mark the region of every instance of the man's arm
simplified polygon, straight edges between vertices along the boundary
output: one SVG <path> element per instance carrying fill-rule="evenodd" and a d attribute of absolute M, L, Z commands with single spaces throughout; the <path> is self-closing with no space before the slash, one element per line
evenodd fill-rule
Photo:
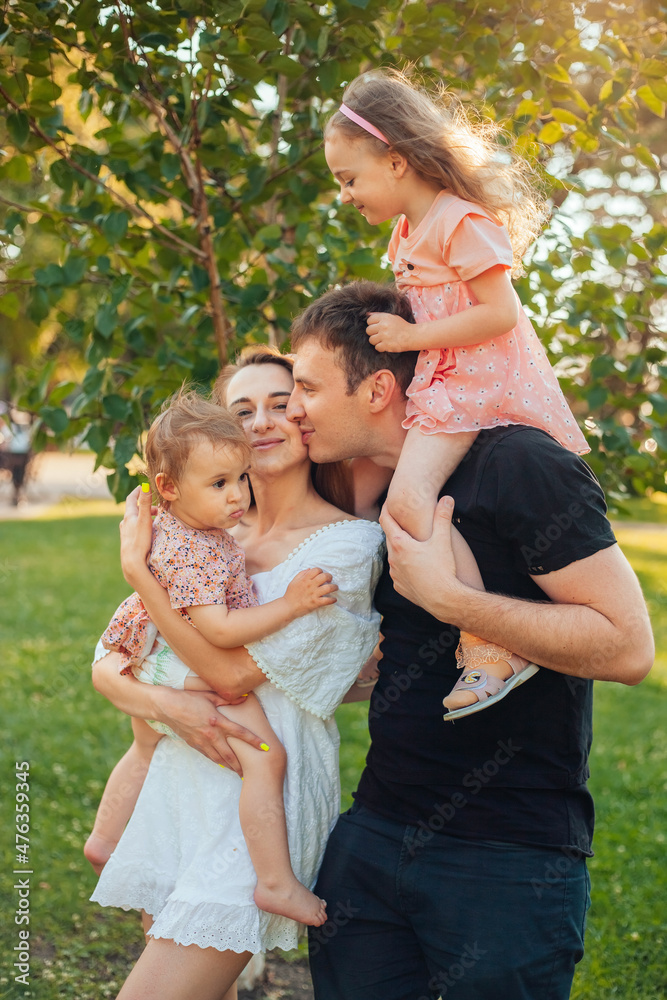
<path fill-rule="evenodd" d="M 616 544 L 556 571 L 532 577 L 552 603 L 541 603 L 477 591 L 461 583 L 456 577 L 451 537 L 453 500 L 447 496 L 437 504 L 432 537 L 426 542 L 414 541 L 384 510 L 379 521 L 386 532 L 391 575 L 398 592 L 440 620 L 509 648 L 529 660 L 560 673 L 593 679 L 637 684 L 648 674 L 654 659 L 654 643 L 646 606 L 635 573 Z"/>
<path fill-rule="evenodd" d="M 197 691 L 178 691 L 168 687 L 141 683 L 131 676 L 121 676 L 119 672 L 120 656 L 116 653 L 110 653 L 93 665 L 93 684 L 116 708 L 133 717 L 158 721 L 166 724 L 190 745 L 217 763 L 223 763 L 240 774 L 240 764 L 227 742 L 229 737 L 240 738 L 259 750 L 262 739 L 218 712 L 215 707 L 226 703 L 220 696 Z"/>

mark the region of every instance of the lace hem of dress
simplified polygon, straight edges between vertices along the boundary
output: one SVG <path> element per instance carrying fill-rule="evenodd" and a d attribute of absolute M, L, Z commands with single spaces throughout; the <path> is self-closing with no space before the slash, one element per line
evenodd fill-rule
<path fill-rule="evenodd" d="M 149 933 L 157 939 L 164 938 L 183 945 L 196 944 L 201 948 L 212 947 L 219 951 L 247 952 L 256 953 L 274 949 L 291 950 L 298 946 L 299 926 L 295 921 L 259 911 L 253 903 L 245 906 L 211 903 L 195 904 L 174 900 L 167 903 Z"/>
<path fill-rule="evenodd" d="M 258 655 L 248 646 L 247 651 L 270 683 L 275 687 L 287 695 L 292 702 L 305 711 L 314 716 L 325 721 L 331 718 L 333 713 L 325 714 L 315 709 L 298 696 L 275 675 L 270 666 L 262 657 Z"/>
<path fill-rule="evenodd" d="M 167 881 L 154 875 L 152 881 L 128 881 L 124 886 L 106 890 L 98 885 L 91 899 L 103 906 L 116 906 L 126 910 L 144 910 L 155 919 L 148 935 L 158 939 L 171 940 L 180 945 L 195 944 L 202 948 L 212 947 L 219 951 L 250 952 L 254 954 L 278 948 L 288 951 L 296 948 L 303 928 L 292 919 L 262 912 L 253 903 L 228 905 L 208 902 L 195 904 L 170 898 L 171 880 Z M 134 867 L 131 875 L 137 876 Z"/>

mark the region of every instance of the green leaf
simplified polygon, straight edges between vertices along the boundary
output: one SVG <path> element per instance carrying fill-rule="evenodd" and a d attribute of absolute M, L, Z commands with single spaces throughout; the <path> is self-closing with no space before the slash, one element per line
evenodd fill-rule
<path fill-rule="evenodd" d="M 75 181 L 77 176 L 70 166 L 64 160 L 56 160 L 50 165 L 49 172 L 51 177 L 56 184 L 66 192 L 71 190 Z"/>
<path fill-rule="evenodd" d="M 114 245 L 121 241 L 126 234 L 130 217 L 128 212 L 124 211 L 113 211 L 106 215 L 102 223 L 102 229 L 109 243 Z"/>
<path fill-rule="evenodd" d="M 61 403 L 78 388 L 77 383 L 69 381 L 64 381 L 55 386 L 49 396 L 49 405 L 56 406 Z"/>
<path fill-rule="evenodd" d="M 123 467 L 130 462 L 136 453 L 137 447 L 137 441 L 135 435 L 125 434 L 121 434 L 116 440 L 113 451 L 115 460 L 118 466 Z"/>
<path fill-rule="evenodd" d="M 105 414 L 115 421 L 124 421 L 129 415 L 131 407 L 128 400 L 117 394 L 110 394 L 102 398 L 102 407 Z"/>
<path fill-rule="evenodd" d="M 86 259 L 81 257 L 77 257 L 70 255 L 62 268 L 63 283 L 66 285 L 75 285 L 79 283 L 83 277 L 86 271 L 87 263 Z"/>
<path fill-rule="evenodd" d="M 84 439 L 96 455 L 105 449 L 108 441 L 108 432 L 101 424 L 92 424 L 89 428 Z"/>
<path fill-rule="evenodd" d="M 646 76 L 659 78 L 661 80 L 667 79 L 667 60 L 661 60 L 654 58 L 650 58 L 643 61 L 640 67 L 640 71 Z"/>
<path fill-rule="evenodd" d="M 86 373 L 82 385 L 83 392 L 88 399 L 92 399 L 97 398 L 103 382 L 105 373 L 102 369 L 94 368 L 90 368 Z"/>
<path fill-rule="evenodd" d="M 549 78 L 559 82 L 570 83 L 571 79 L 569 74 L 565 68 L 558 63 L 554 62 L 541 67 L 543 73 Z"/>
<path fill-rule="evenodd" d="M 194 263 L 189 270 L 189 275 L 194 292 L 198 292 L 202 291 L 209 286 L 210 282 L 208 272 Z"/>
<path fill-rule="evenodd" d="M 67 428 L 69 421 L 68 415 L 65 410 L 59 407 L 49 406 L 42 406 L 39 412 L 40 417 L 46 425 L 56 433 L 61 433 Z"/>
<path fill-rule="evenodd" d="M 564 134 L 564 130 L 561 124 L 555 120 L 546 124 L 541 130 L 538 135 L 538 141 L 550 145 L 560 140 Z"/>
<path fill-rule="evenodd" d="M 324 93 L 329 93 L 337 87 L 339 78 L 340 68 L 337 62 L 330 60 L 320 64 L 318 73 L 320 82 Z"/>
<path fill-rule="evenodd" d="M 64 329 L 70 338 L 75 342 L 80 342 L 83 340 L 85 332 L 85 322 L 81 319 L 70 319 L 64 325 Z"/>
<path fill-rule="evenodd" d="M 117 309 L 109 303 L 104 303 L 97 311 L 95 318 L 95 328 L 106 340 L 111 336 L 118 323 Z"/>
<path fill-rule="evenodd" d="M 114 281 L 112 285 L 110 301 L 111 306 L 117 308 L 127 297 L 128 292 L 132 282 L 132 276 L 128 274 L 121 276 Z"/>
<path fill-rule="evenodd" d="M 48 317 L 50 310 L 50 302 L 46 290 L 40 286 L 36 286 L 31 290 L 29 302 L 27 310 L 28 316 L 34 323 L 38 324 Z"/>
<path fill-rule="evenodd" d="M 31 105 L 43 104 L 51 104 L 57 100 L 62 94 L 62 89 L 49 78 L 41 78 L 36 80 L 31 89 L 30 95 Z"/>
<path fill-rule="evenodd" d="M 19 184 L 28 184 L 31 180 L 31 172 L 29 164 L 25 156 L 13 156 L 6 162 L 2 168 L 3 175 L 6 179 L 14 181 Z"/>
<path fill-rule="evenodd" d="M 531 99 L 523 99 L 517 107 L 514 113 L 514 118 L 527 117 L 534 119 L 540 114 L 541 109 L 539 104 L 535 101 Z"/>
<path fill-rule="evenodd" d="M 666 103 L 656 95 L 650 86 L 645 85 L 637 89 L 637 95 L 649 109 L 656 115 L 661 118 L 665 118 Z"/>
<path fill-rule="evenodd" d="M 173 39 L 164 33 L 158 32 L 151 32 L 142 36 L 138 39 L 138 43 L 141 47 L 154 49 L 160 46 L 168 47 L 172 45 Z"/>
<path fill-rule="evenodd" d="M 645 146 L 640 144 L 634 147 L 634 151 L 635 155 L 640 162 L 651 169 L 656 170 L 659 166 L 659 159 Z"/>
<path fill-rule="evenodd" d="M 28 115 L 22 111 L 9 113 L 6 120 L 7 129 L 12 140 L 17 147 L 22 147 L 28 139 L 30 133 L 30 129 Z"/>
<path fill-rule="evenodd" d="M 652 405 L 655 413 L 662 417 L 667 416 L 667 399 L 662 395 L 658 393 L 650 393 L 648 398 Z"/>
<path fill-rule="evenodd" d="M 64 276 L 63 269 L 57 265 L 52 263 L 43 268 L 37 268 L 34 273 L 35 279 L 38 284 L 45 288 L 57 286 L 64 283 Z"/>

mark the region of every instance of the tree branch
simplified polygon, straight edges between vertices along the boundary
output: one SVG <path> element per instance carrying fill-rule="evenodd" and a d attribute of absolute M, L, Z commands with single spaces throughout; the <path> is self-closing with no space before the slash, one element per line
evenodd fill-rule
<path fill-rule="evenodd" d="M 200 259 L 204 258 L 203 252 L 193 245 L 183 240 L 158 222 L 137 202 L 130 202 L 119 193 L 111 188 L 98 176 L 87 170 L 60 149 L 55 141 L 40 129 L 34 120 L 29 117 L 29 126 L 31 131 L 56 152 L 58 156 L 74 170 L 100 187 L 115 201 L 127 209 L 133 216 L 147 219 L 153 228 L 164 236 L 172 243 Z M 18 111 L 24 110 L 10 96 L 0 84 L 0 94 L 11 107 Z"/>

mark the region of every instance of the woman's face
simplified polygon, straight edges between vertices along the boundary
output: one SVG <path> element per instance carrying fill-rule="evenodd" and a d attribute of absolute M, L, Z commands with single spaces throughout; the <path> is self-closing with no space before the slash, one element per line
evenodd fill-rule
<path fill-rule="evenodd" d="M 253 471 L 261 475 L 280 473 L 297 464 L 308 462 L 308 452 L 303 443 L 299 426 L 286 418 L 287 404 L 294 385 L 291 373 L 280 364 L 263 364 L 244 367 L 232 377 L 227 386 L 226 401 L 229 410 L 240 419 L 254 455 Z"/>

